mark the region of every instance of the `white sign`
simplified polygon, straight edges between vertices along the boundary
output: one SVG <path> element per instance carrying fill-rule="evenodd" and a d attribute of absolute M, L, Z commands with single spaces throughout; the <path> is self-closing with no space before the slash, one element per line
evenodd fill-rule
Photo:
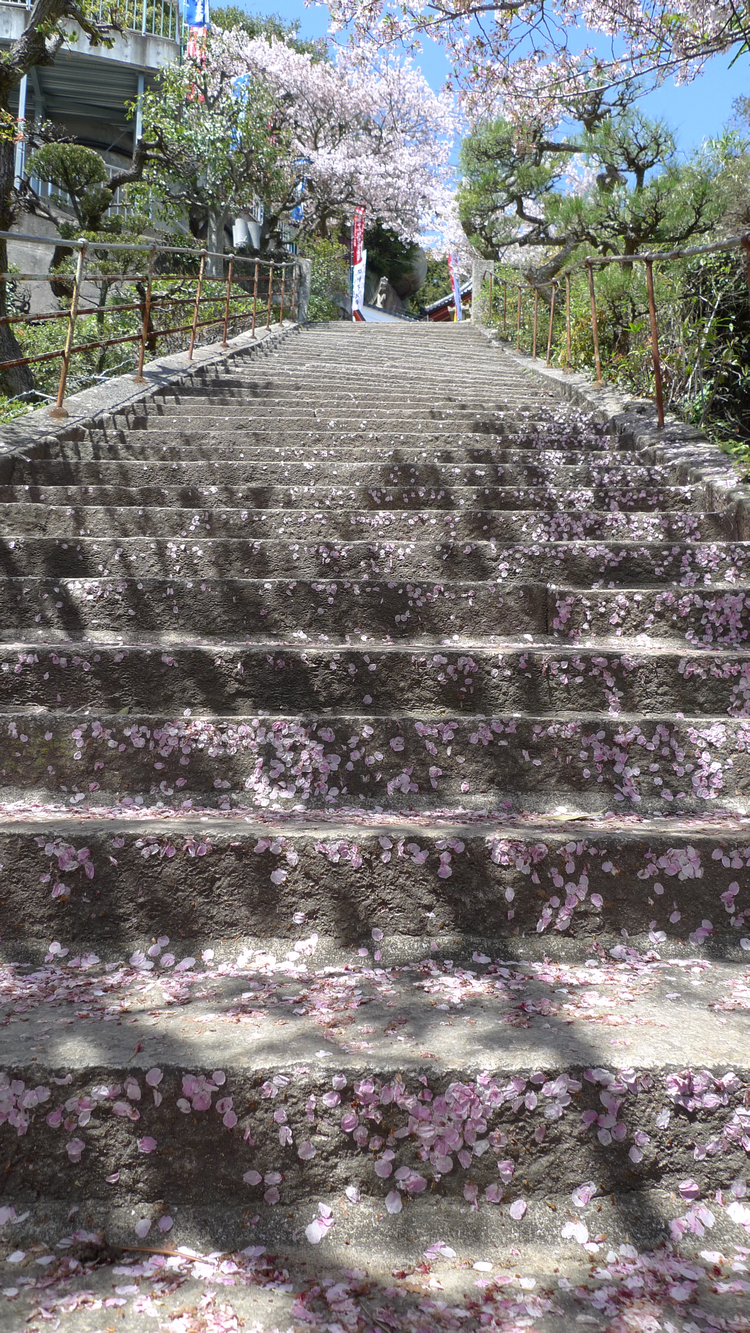
<path fill-rule="evenodd" d="M 352 312 L 357 311 L 361 312 L 364 304 L 365 276 L 367 256 L 367 252 L 363 251 L 361 260 L 352 266 Z"/>

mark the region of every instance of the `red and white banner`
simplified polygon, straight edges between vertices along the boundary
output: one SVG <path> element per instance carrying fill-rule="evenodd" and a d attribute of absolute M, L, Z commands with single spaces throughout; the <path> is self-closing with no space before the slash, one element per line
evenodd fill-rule
<path fill-rule="evenodd" d="M 364 295 L 366 260 L 366 252 L 364 248 L 365 214 L 365 207 L 357 207 L 354 212 L 352 227 L 351 256 L 351 290 L 352 320 L 363 320 L 362 308 L 364 304 Z"/>
<path fill-rule="evenodd" d="M 351 261 L 353 266 L 361 262 L 364 242 L 365 220 L 365 215 L 366 211 L 364 207 L 357 207 L 354 212 L 354 217 L 352 227 L 352 232 Z"/>

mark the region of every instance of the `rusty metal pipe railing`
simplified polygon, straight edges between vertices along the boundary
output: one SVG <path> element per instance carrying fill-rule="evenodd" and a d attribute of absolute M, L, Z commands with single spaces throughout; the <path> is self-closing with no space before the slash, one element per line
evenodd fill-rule
<path fill-rule="evenodd" d="M 143 316 L 141 340 L 139 351 L 138 369 L 134 378 L 136 383 L 144 383 L 143 369 L 145 358 L 146 346 L 150 323 L 153 276 L 155 251 L 153 247 L 149 259 L 149 267 L 146 293 L 143 305 Z"/>
<path fill-rule="evenodd" d="M 566 285 L 566 349 L 565 372 L 569 371 L 571 358 L 571 316 L 570 293 L 570 276 L 566 275 L 565 279 Z"/>
<path fill-rule="evenodd" d="M 646 260 L 646 270 L 647 292 L 648 299 L 652 357 L 658 422 L 660 428 L 664 427 L 664 413 L 662 380 L 658 336 L 658 330 L 654 290 L 652 261 Z"/>
<path fill-rule="evenodd" d="M 55 419 L 65 419 L 69 415 L 63 405 L 71 356 L 81 288 L 83 280 L 87 250 L 87 243 L 81 241 L 78 256 L 65 345 L 62 356 L 61 369 L 55 406 L 50 412 L 50 416 Z"/>
<path fill-rule="evenodd" d="M 228 346 L 227 336 L 229 323 L 231 296 L 231 290 L 233 271 L 234 257 L 232 256 L 229 261 L 227 277 L 226 300 L 225 304 L 224 321 L 221 346 L 222 350 L 226 350 Z"/>
<path fill-rule="evenodd" d="M 271 310 L 272 302 L 273 267 L 273 262 L 269 271 L 268 286 L 268 297 L 266 330 L 270 329 Z"/>
<path fill-rule="evenodd" d="M 532 356 L 536 359 L 537 350 L 538 316 L 538 288 L 534 286 L 533 301 L 533 326 L 532 349 Z"/>
<path fill-rule="evenodd" d="M 270 326 L 275 295 L 279 295 L 281 325 L 289 302 L 289 269 L 295 269 L 295 260 L 260 260 L 253 257 L 196 250 L 192 247 L 77 240 L 67 243 L 77 260 L 74 276 L 59 271 L 45 274 L 0 274 L 0 281 L 54 283 L 63 281 L 72 295 L 69 310 L 3 316 L 0 321 L 21 331 L 38 323 L 54 329 L 56 320 L 67 321 L 63 348 L 0 361 L 0 372 L 21 366 L 35 367 L 59 360 L 61 368 L 52 416 L 63 420 L 68 414 L 63 406 L 73 357 L 80 353 L 99 352 L 125 344 L 138 344 L 134 380 L 143 384 L 146 349 L 171 336 L 188 333 L 188 359 L 193 360 L 198 332 L 218 325 L 222 331 L 222 348 L 227 349 L 231 320 L 250 321 L 255 336 L 260 271 L 267 269 L 268 290 L 264 297 L 266 328 Z M 80 321 L 93 318 L 102 321 L 138 313 L 137 332 L 75 341 Z M 89 284 L 105 283 L 114 290 L 145 282 L 147 288 L 139 301 L 127 300 L 91 305 Z M 196 259 L 200 256 L 199 273 L 158 273 L 157 259 L 188 256 Z M 117 274 L 99 272 L 102 259 L 111 252 L 143 257 L 143 262 L 126 263 Z M 206 277 L 206 262 L 210 257 L 229 262 L 226 283 L 217 295 L 214 282 Z M 0 234 L 17 244 L 26 242 L 56 247 L 61 240 L 8 232 Z M 169 313 L 192 307 L 191 323 L 171 324 Z M 292 312 L 298 308 L 295 284 L 291 283 Z M 195 293 L 181 295 L 195 285 Z M 92 272 L 88 264 L 93 260 L 96 271 Z M 252 280 L 252 292 L 244 289 Z M 201 318 L 205 310 L 212 318 Z"/>
<path fill-rule="evenodd" d="M 602 384 L 602 373 L 598 329 L 595 288 L 592 261 L 587 258 L 586 263 L 588 271 L 592 328 L 595 362 L 597 375 L 596 384 Z"/>
<path fill-rule="evenodd" d="M 546 366 L 549 367 L 551 363 L 551 353 L 553 333 L 557 284 L 553 281 L 552 285 L 548 334 L 547 345 Z"/>
<path fill-rule="evenodd" d="M 188 352 L 188 361 L 191 362 L 193 357 L 199 310 L 205 270 L 205 266 L 207 255 L 207 251 L 202 251 L 195 300 L 191 334 Z"/>

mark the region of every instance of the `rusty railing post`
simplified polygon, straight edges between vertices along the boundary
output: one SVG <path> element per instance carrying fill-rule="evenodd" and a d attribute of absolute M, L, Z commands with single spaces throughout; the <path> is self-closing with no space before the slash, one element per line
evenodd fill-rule
<path fill-rule="evenodd" d="M 489 282 L 489 323 L 491 324 L 492 320 L 493 310 L 494 280 L 494 273 L 490 271 Z"/>
<path fill-rule="evenodd" d="M 570 305 L 570 276 L 566 274 L 566 345 L 565 372 L 569 372 L 571 357 L 571 328 Z"/>
<path fill-rule="evenodd" d="M 601 359 L 600 355 L 594 281 L 593 270 L 593 263 L 591 259 L 587 257 L 586 262 L 588 270 L 591 313 L 594 350 L 596 370 L 597 376 L 596 383 L 601 385 L 602 381 Z"/>
<path fill-rule="evenodd" d="M 227 284 L 222 341 L 221 346 L 221 350 L 226 350 L 228 346 L 227 338 L 230 310 L 231 288 L 233 272 L 234 254 L 229 259 L 227 278 Z"/>
<path fill-rule="evenodd" d="M 548 368 L 551 363 L 551 353 L 555 307 L 557 284 L 553 281 L 552 288 L 547 346 L 546 365 Z"/>
<path fill-rule="evenodd" d="M 507 280 L 503 280 L 503 334 L 507 339 Z"/>
<path fill-rule="evenodd" d="M 146 382 L 143 375 L 146 345 L 149 330 L 152 295 L 153 273 L 156 248 L 154 244 L 150 249 L 147 288 L 143 308 L 143 317 L 137 373 L 134 377 L 134 382 L 139 383 Z"/>
<path fill-rule="evenodd" d="M 664 426 L 664 413 L 662 381 L 658 337 L 658 331 L 653 279 L 653 267 L 651 259 L 645 260 L 652 350 L 652 358 L 654 370 L 655 390 L 658 424 L 661 430 Z"/>
<path fill-rule="evenodd" d="M 520 284 L 518 285 L 517 300 L 517 317 L 516 340 L 516 349 L 520 354 L 521 346 L 520 338 L 521 322 L 522 292 Z"/>
<path fill-rule="evenodd" d="M 267 312 L 267 319 L 266 330 L 270 329 L 273 278 L 274 266 L 274 261 L 271 261 L 269 271 L 268 291 Z"/>
<path fill-rule="evenodd" d="M 282 264 L 282 277 L 280 297 L 280 327 L 283 326 L 283 313 L 285 289 L 286 264 Z"/>
<path fill-rule="evenodd" d="M 538 289 L 535 285 L 534 289 L 533 306 L 533 326 L 532 355 L 536 359 L 537 351 L 538 316 Z"/>
<path fill-rule="evenodd" d="M 191 333 L 188 354 L 188 361 L 192 362 L 196 335 L 199 310 L 207 252 L 204 249 L 201 253 L 201 258 L 192 323 Z"/>
<path fill-rule="evenodd" d="M 54 419 L 65 419 L 69 415 L 63 405 L 74 338 L 74 334 L 87 251 L 87 242 L 80 240 L 78 256 L 65 345 L 63 352 L 56 402 L 54 408 L 50 411 L 49 416 Z"/>
<path fill-rule="evenodd" d="M 748 290 L 748 298 L 750 302 L 750 236 L 745 234 L 742 238 L 742 245 L 745 250 L 746 264 L 746 275 Z"/>
<path fill-rule="evenodd" d="M 256 260 L 254 271 L 253 303 L 251 338 L 255 338 L 257 300 L 258 282 L 258 275 L 259 265 Z"/>

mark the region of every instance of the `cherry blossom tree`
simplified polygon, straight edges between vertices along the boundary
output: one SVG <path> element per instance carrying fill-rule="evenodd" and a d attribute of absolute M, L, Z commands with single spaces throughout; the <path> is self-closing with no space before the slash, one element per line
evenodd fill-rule
<path fill-rule="evenodd" d="M 188 221 L 196 234 L 206 236 L 209 251 L 223 252 L 225 224 L 230 215 L 251 207 L 256 196 L 265 199 L 287 194 L 291 186 L 289 140 L 278 118 L 275 97 L 266 79 L 250 77 L 238 82 L 241 70 L 220 33 L 208 36 L 198 52 L 180 63 L 167 66 L 140 99 L 143 124 L 144 166 L 141 183 L 131 191 L 132 197 L 149 196 L 158 198 L 163 216 Z"/>
<path fill-rule="evenodd" d="M 592 81 L 601 86 L 612 86 L 636 77 L 651 77 L 657 81 L 672 72 L 684 81 L 694 76 L 711 56 L 724 51 L 746 52 L 750 38 L 750 6 L 730 0 L 710 4 L 705 0 L 560 0 L 552 7 L 543 0 L 328 0 L 334 32 L 348 27 L 356 43 L 370 42 L 375 48 L 396 43 L 417 44 L 424 35 L 443 45 L 452 63 L 452 79 L 469 113 L 498 113 L 520 122 L 532 111 L 550 124 L 560 119 L 560 100 L 584 91 Z M 610 42 L 609 55 L 601 55 L 602 43 L 581 48 L 578 42 L 581 29 Z"/>
<path fill-rule="evenodd" d="M 237 29 L 215 35 L 211 56 L 238 77 L 244 74 L 270 90 L 275 103 L 275 124 L 288 141 L 288 189 L 275 200 L 271 210 L 280 220 L 301 204 L 303 209 L 302 231 L 327 236 L 358 204 L 406 239 L 415 238 L 442 205 L 450 177 L 449 155 L 457 123 L 452 101 L 446 94 L 436 94 L 408 58 L 347 48 L 331 61 L 295 49 L 281 39 L 254 39 Z"/>

